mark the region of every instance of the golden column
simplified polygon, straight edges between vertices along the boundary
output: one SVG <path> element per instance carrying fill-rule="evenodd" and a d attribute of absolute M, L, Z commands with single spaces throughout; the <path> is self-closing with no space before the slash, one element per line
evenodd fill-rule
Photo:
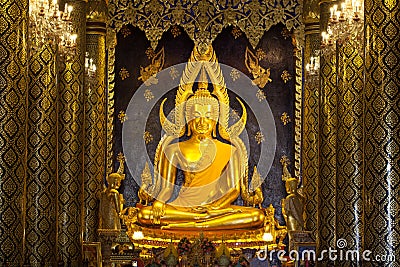
<path fill-rule="evenodd" d="M 27 182 L 27 190 L 26 197 L 27 201 L 26 218 L 26 262 L 33 266 L 41 266 L 45 263 L 52 264 L 56 263 L 56 252 L 57 242 L 56 238 L 57 212 L 55 204 L 57 200 L 57 112 L 56 56 L 55 51 L 50 45 L 46 45 L 36 51 L 31 50 L 31 54 L 29 61 L 28 126 Z"/>
<path fill-rule="evenodd" d="M 104 0 L 98 1 L 89 1 L 89 5 L 86 26 L 86 50 L 89 56 L 96 65 L 97 69 L 94 77 L 87 77 L 85 89 L 85 143 L 84 206 L 84 225 L 83 230 L 84 241 L 97 241 L 98 217 L 98 194 L 101 190 L 105 173 L 106 123 L 106 96 L 105 92 L 106 58 L 106 26 L 107 6 Z"/>
<path fill-rule="evenodd" d="M 58 147 L 58 253 L 59 261 L 66 262 L 71 262 L 72 266 L 80 266 L 82 254 L 83 194 L 82 190 L 84 170 L 83 166 L 84 150 L 84 69 L 85 43 L 86 7 L 86 2 L 80 0 L 68 1 L 74 8 L 72 13 L 73 25 L 74 31 L 78 34 L 76 53 L 61 67 L 59 95 L 59 107 L 58 132 L 59 136 Z"/>
<path fill-rule="evenodd" d="M 303 142 L 302 155 L 301 155 L 303 164 L 302 171 L 304 192 L 307 200 L 305 209 L 306 215 L 305 227 L 307 231 L 312 231 L 315 238 L 317 230 L 318 198 L 316 193 L 318 186 L 318 134 L 319 130 L 318 126 L 319 104 L 319 72 L 312 75 L 306 72 L 306 80 L 304 88 Z M 305 25 L 305 39 L 304 62 L 306 64 L 310 62 L 310 57 L 315 56 L 312 52 L 320 49 L 319 8 L 319 0 L 305 1 L 303 9 L 303 14 Z"/>
<path fill-rule="evenodd" d="M 7 262 L 22 265 L 24 252 L 25 202 L 24 198 L 26 189 L 26 159 L 27 145 L 26 135 L 27 99 L 27 54 L 28 4 L 28 0 L 11 0 L 0 3 L 0 18 L 1 22 L 0 33 L 0 144 L 0 245 L 0 264 Z"/>
<path fill-rule="evenodd" d="M 365 194 L 364 199 L 364 250 L 371 250 L 370 258 L 387 257 L 380 262 L 365 262 L 365 266 L 399 266 L 400 254 L 400 246 L 399 242 L 400 236 L 400 216 L 399 212 L 400 200 L 400 126 L 399 122 L 400 110 L 400 96 L 399 92 L 400 78 L 400 40 L 399 36 L 400 28 L 400 3 L 396 0 L 375 1 L 365 0 L 365 7 L 365 80 L 365 109 L 364 122 L 365 128 L 364 153 L 365 163 L 364 190 Z M 396 259 L 390 257 L 395 255 Z"/>
<path fill-rule="evenodd" d="M 362 198 L 363 158 L 363 99 L 364 63 L 362 55 L 362 44 L 358 44 L 352 41 L 349 41 L 338 47 L 337 56 L 338 61 L 337 69 L 337 156 L 336 201 L 336 232 L 337 240 L 344 239 L 346 245 L 344 249 L 362 251 L 362 217 L 363 213 Z M 359 266 L 359 262 L 342 261 L 339 266 Z"/>
<path fill-rule="evenodd" d="M 336 197 L 336 168 L 337 164 L 336 159 L 336 150 L 337 104 L 336 79 L 337 79 L 336 70 L 336 56 L 334 53 L 330 55 L 321 56 L 320 77 L 320 90 L 319 129 L 319 162 L 318 197 L 318 225 L 317 248 L 319 252 L 330 247 L 335 247 L 336 217 L 335 207 Z M 332 1 L 320 1 L 321 31 L 325 30 L 327 25 L 322 25 L 328 21 L 329 11 Z"/>

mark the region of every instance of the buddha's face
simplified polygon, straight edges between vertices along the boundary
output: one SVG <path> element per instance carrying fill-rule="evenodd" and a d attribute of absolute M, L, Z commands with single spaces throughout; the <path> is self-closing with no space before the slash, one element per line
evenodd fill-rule
<path fill-rule="evenodd" d="M 296 192 L 298 183 L 299 182 L 295 179 L 289 179 L 291 180 L 287 180 L 285 186 L 286 186 L 286 190 L 288 194 L 292 194 Z"/>
<path fill-rule="evenodd" d="M 113 173 L 109 175 L 108 179 L 109 187 L 112 189 L 118 189 L 120 187 L 121 183 L 121 179 L 118 174 Z"/>
<path fill-rule="evenodd" d="M 192 108 L 189 125 L 193 134 L 207 135 L 211 135 L 216 126 L 215 115 L 211 105 L 195 104 L 194 104 Z"/>

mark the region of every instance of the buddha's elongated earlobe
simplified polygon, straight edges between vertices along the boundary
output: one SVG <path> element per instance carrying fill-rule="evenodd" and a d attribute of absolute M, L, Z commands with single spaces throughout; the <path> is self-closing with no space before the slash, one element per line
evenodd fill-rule
<path fill-rule="evenodd" d="M 191 125 L 189 122 L 187 126 L 188 128 L 188 133 L 187 134 L 189 138 L 192 134 L 191 131 Z"/>
<path fill-rule="evenodd" d="M 216 123 L 213 127 L 212 133 L 212 137 L 215 138 L 217 137 L 216 130 Z"/>

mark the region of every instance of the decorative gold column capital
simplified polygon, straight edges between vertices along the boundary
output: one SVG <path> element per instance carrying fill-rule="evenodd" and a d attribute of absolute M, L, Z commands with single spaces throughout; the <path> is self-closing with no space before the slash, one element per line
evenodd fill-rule
<path fill-rule="evenodd" d="M 95 21 L 87 21 L 86 26 L 86 34 L 93 34 L 106 35 L 106 24 L 105 22 Z"/>
<path fill-rule="evenodd" d="M 304 24 L 306 25 L 306 29 L 308 24 L 312 24 L 319 23 L 320 15 L 319 1 L 317 0 L 312 0 L 310 1 L 305 1 L 303 5 L 303 14 Z"/>
<path fill-rule="evenodd" d="M 322 0 L 320 1 L 319 2 L 320 5 L 327 3 L 325 4 L 332 4 L 338 2 L 338 0 Z"/>
<path fill-rule="evenodd" d="M 88 0 L 88 5 L 86 17 L 87 20 L 86 25 L 86 33 L 89 34 L 95 34 L 106 35 L 106 28 L 107 14 L 108 12 L 107 7 L 107 3 L 103 0 L 90 0 L 89 2 Z"/>

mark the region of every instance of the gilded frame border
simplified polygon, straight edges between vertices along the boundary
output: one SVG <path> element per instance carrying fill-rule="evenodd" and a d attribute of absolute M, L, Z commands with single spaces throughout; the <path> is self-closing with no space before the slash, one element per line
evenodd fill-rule
<path fill-rule="evenodd" d="M 90 254 L 93 253 L 95 253 L 96 254 L 91 256 L 95 256 L 96 264 L 97 267 L 102 267 L 102 261 L 101 246 L 101 242 L 83 242 L 83 258 L 91 260 Z M 88 265 L 91 266 L 93 265 Z"/>

